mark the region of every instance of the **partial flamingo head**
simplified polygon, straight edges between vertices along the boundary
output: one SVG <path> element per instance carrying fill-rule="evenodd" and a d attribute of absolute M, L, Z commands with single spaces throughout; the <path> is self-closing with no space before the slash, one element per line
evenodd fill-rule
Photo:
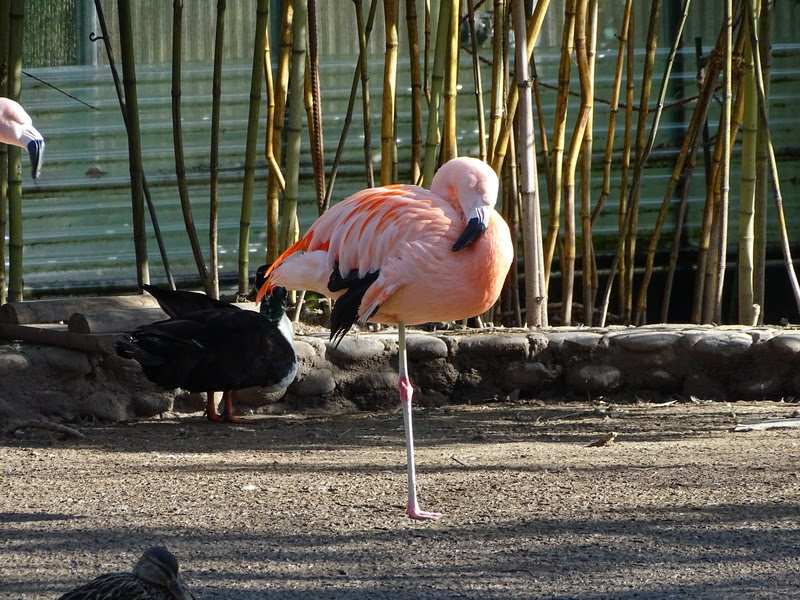
<path fill-rule="evenodd" d="M 475 158 L 459 157 L 444 164 L 436 173 L 431 184 L 431 191 L 457 204 L 464 216 L 466 227 L 459 238 L 452 247 L 453 251 L 461 250 L 479 238 L 488 227 L 489 218 L 497 199 L 499 183 L 497 176 L 492 168 L 484 162 Z"/>

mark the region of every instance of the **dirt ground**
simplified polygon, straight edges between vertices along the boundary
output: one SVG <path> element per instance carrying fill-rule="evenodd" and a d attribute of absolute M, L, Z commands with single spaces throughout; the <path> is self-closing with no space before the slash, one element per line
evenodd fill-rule
<path fill-rule="evenodd" d="M 731 428 L 741 419 L 792 416 L 797 403 L 622 405 L 608 409 L 589 404 L 528 402 L 415 411 L 419 478 L 423 508 L 447 513 L 439 522 L 413 523 L 404 516 L 405 461 L 400 413 L 258 416 L 246 425 L 220 425 L 198 417 L 79 427 L 84 439 L 32 428 L 0 438 L 0 599 L 49 599 L 104 572 L 129 570 L 144 548 L 163 543 L 179 557 L 183 576 L 199 599 L 302 598 L 470 599 L 799 598 L 800 590 L 800 432 L 790 429 L 733 433 Z M 610 430 L 619 436 L 603 448 L 586 446 Z"/>

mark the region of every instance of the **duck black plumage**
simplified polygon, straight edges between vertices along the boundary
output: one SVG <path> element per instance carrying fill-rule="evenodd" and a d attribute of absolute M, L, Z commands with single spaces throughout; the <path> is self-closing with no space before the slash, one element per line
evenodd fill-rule
<path fill-rule="evenodd" d="M 170 318 L 140 327 L 131 333 L 131 339 L 117 343 L 117 352 L 120 356 L 137 360 L 149 380 L 168 388 L 181 388 L 189 391 L 208 393 L 207 415 L 210 420 L 241 422 L 233 414 L 232 403 L 235 390 L 255 386 L 276 390 L 287 387 L 297 372 L 297 362 L 292 339 L 292 324 L 285 314 L 287 293 L 284 288 L 275 288 L 271 296 L 263 300 L 259 312 L 241 309 L 236 306 L 199 293 L 169 290 L 146 285 L 144 289 L 152 294 Z M 223 391 L 223 413 L 217 416 L 214 401 L 214 391 Z M 266 270 L 262 267 L 256 277 L 256 283 Z"/>
<path fill-rule="evenodd" d="M 100 576 L 88 583 L 62 595 L 58 600 L 192 600 L 196 597 L 191 593 L 178 572 L 179 566 L 176 557 L 163 546 L 157 546 L 149 549 L 143 553 L 131 572 L 125 573 L 111 573 Z"/>

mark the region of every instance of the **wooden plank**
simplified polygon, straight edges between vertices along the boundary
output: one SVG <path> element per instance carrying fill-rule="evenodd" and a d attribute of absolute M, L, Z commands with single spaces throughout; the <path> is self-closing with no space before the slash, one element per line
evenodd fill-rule
<path fill-rule="evenodd" d="M 114 354 L 116 342 L 124 337 L 123 333 L 92 335 L 69 332 L 66 325 L 56 324 L 25 325 L 5 323 L 0 323 L 0 339 L 15 340 L 35 344 L 57 346 L 79 350 L 90 353 Z"/>
<path fill-rule="evenodd" d="M 112 309 L 100 311 L 82 312 L 77 312 L 71 315 L 68 321 L 68 331 L 83 334 L 96 334 L 116 332 L 129 332 L 140 326 L 169 318 L 160 308 L 134 308 L 132 309 Z"/>
<path fill-rule="evenodd" d="M 80 312 L 90 312 L 119 309 L 152 308 L 159 306 L 153 297 L 146 295 L 138 294 L 136 295 L 100 297 L 76 298 L 8 303 L 0 306 L 0 323 L 26 324 L 67 322 L 73 313 Z"/>
<path fill-rule="evenodd" d="M 747 420 L 743 421 L 734 428 L 733 432 L 760 431 L 779 428 L 800 428 L 800 418 L 787 418 L 783 419 L 779 419 Z"/>

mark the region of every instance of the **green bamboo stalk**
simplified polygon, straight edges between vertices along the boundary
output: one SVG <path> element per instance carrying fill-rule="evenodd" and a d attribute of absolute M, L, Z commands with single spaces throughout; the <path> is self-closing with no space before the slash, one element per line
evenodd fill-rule
<path fill-rule="evenodd" d="M 312 160 L 314 171 L 315 187 L 317 200 L 318 214 L 320 215 L 327 209 L 328 205 L 325 190 L 324 147 L 322 125 L 322 106 L 319 76 L 319 56 L 316 17 L 316 0 L 308 0 L 309 56 L 310 67 L 309 71 L 312 102 L 313 133 L 312 138 Z"/>
<path fill-rule="evenodd" d="M 450 16 L 450 22 L 447 53 L 447 61 L 445 70 L 444 106 L 443 129 L 442 162 L 447 162 L 458 155 L 457 144 L 456 108 L 457 98 L 459 42 L 459 22 L 460 4 L 459 0 L 453 0 Z"/>
<path fill-rule="evenodd" d="M 767 112 L 767 105 L 764 79 L 761 65 L 758 32 L 752 20 L 754 0 L 747 0 L 751 9 L 745 12 L 750 22 L 749 32 L 753 49 L 754 65 L 758 98 L 758 110 L 761 129 L 765 137 L 770 177 L 778 222 L 778 228 L 781 240 L 781 246 L 784 257 L 784 263 L 790 280 L 790 284 L 797 307 L 800 313 L 800 285 L 794 268 L 783 206 L 783 202 L 774 150 L 772 143 Z"/>
<path fill-rule="evenodd" d="M 172 76 L 172 87 L 171 92 L 172 106 L 173 138 L 175 169 L 181 207 L 185 226 L 190 245 L 201 282 L 207 294 L 213 297 L 218 297 L 218 291 L 213 284 L 207 271 L 203 254 L 198 238 L 191 207 L 187 182 L 183 148 L 181 110 L 181 66 L 182 44 L 182 24 L 183 0 L 173 0 Z M 224 10 L 224 0 L 220 0 Z"/>
<path fill-rule="evenodd" d="M 386 42 L 386 49 L 384 59 L 381 134 L 381 185 L 391 184 L 395 179 L 395 171 L 397 160 L 395 125 L 397 73 L 398 47 L 399 46 L 397 24 L 397 0 L 384 0 L 384 15 Z"/>
<path fill-rule="evenodd" d="M 563 185 L 564 181 L 563 176 L 564 151 L 566 138 L 566 120 L 572 56 L 574 41 L 576 0 L 566 0 L 564 24 L 562 34 L 561 55 L 558 76 L 558 89 L 553 131 L 553 141 L 551 146 L 550 161 L 552 171 L 549 180 L 552 184 L 552 189 L 548 188 L 549 216 L 547 233 L 544 244 L 544 258 L 545 280 L 549 283 L 552 262 L 558 237 L 561 209 L 564 192 Z M 565 273 L 564 279 L 568 278 Z"/>
<path fill-rule="evenodd" d="M 476 29 L 474 13 L 475 9 L 474 4 L 474 0 L 467 0 L 469 27 L 470 27 L 475 91 L 479 141 L 479 154 L 481 160 L 486 161 L 487 157 L 486 135 L 485 128 L 482 79 L 480 69 L 480 60 L 478 49 Z"/>
<path fill-rule="evenodd" d="M 118 0 L 118 17 L 120 33 L 120 47 L 123 72 L 123 83 L 127 113 L 129 165 L 131 184 L 134 244 L 136 260 L 137 280 L 139 287 L 149 282 L 149 277 L 143 191 L 143 181 L 140 128 L 139 124 L 138 103 L 131 10 L 130 0 Z"/>
<path fill-rule="evenodd" d="M 9 265 L 8 302 L 19 302 L 23 300 L 23 245 L 22 182 L 21 148 L 11 144 L 8 148 L 8 185 L 7 198 L 9 214 L 8 224 L 9 244 Z M 20 101 L 21 88 L 24 6 L 24 0 L 10 0 L 10 21 L 8 39 L 8 96 L 15 101 Z"/>
<path fill-rule="evenodd" d="M 299 168 L 301 147 L 302 120 L 304 108 L 304 82 L 307 17 L 305 0 L 295 0 L 293 27 L 293 38 L 291 68 L 289 80 L 289 110 L 286 140 L 286 165 L 285 169 L 286 185 L 282 208 L 282 247 L 286 249 L 292 242 L 294 228 L 297 217 L 297 207 L 299 192 Z"/>
<path fill-rule="evenodd" d="M 610 192 L 611 184 L 611 168 L 613 160 L 613 148 L 616 130 L 616 121 L 619 110 L 619 99 L 626 46 L 628 42 L 628 32 L 630 24 L 633 0 L 626 0 L 620 32 L 618 36 L 619 44 L 611 97 L 609 118 L 603 164 L 603 176 L 601 192 L 591 216 L 591 225 L 595 223 Z"/>
<path fill-rule="evenodd" d="M 632 182 L 628 208 L 631 212 L 631 220 L 635 222 L 640 187 L 645 165 L 652 151 L 657 135 L 673 64 L 681 43 L 684 28 L 692 0 L 684 0 L 681 17 L 667 59 L 651 127 L 646 144 L 639 151 L 637 147 L 637 159 Z M 652 270 L 652 255 L 648 250 L 648 264 L 638 296 L 636 306 L 635 323 L 642 323 L 646 306 L 647 288 Z M 688 134 L 684 139 L 678 161 L 673 172 L 679 175 L 682 170 L 689 148 Z M 651 238 L 651 246 L 656 245 L 660 236 L 660 226 L 656 225 Z M 636 226 L 634 222 L 632 229 L 635 235 Z M 671 198 L 674 187 L 668 191 Z M 641 124 L 641 120 L 637 127 L 637 135 Z M 670 201 L 666 199 L 665 204 Z"/>
<path fill-rule="evenodd" d="M 367 54 L 367 46 L 373 27 L 377 4 L 377 0 L 372 0 L 366 26 L 364 26 L 361 11 L 361 0 L 355 0 L 356 12 L 360 39 L 363 32 L 363 40 L 360 40 L 360 51 L 359 60 L 353 77 L 349 99 L 342 130 L 328 180 L 326 195 L 329 203 L 332 196 L 335 181 L 352 120 L 359 79 L 360 75 L 362 84 L 362 103 L 364 114 L 364 138 L 365 168 L 368 188 L 374 186 L 372 159 L 369 101 L 368 74 L 366 66 Z"/>
<path fill-rule="evenodd" d="M 503 36 L 498 34 L 505 29 L 505 19 L 506 11 L 505 0 L 494 0 L 493 11 L 493 26 L 496 33 L 492 40 L 492 75 L 488 148 L 488 155 L 493 158 L 502 123 L 505 89 L 505 84 Z"/>
<path fill-rule="evenodd" d="M 449 40 L 448 35 L 453 0 L 441 0 L 440 4 L 435 45 L 435 52 L 432 70 L 430 96 L 428 110 L 427 133 L 424 147 L 423 170 L 423 185 L 429 186 L 436 168 L 436 151 L 439 141 L 439 112 L 444 86 L 444 74 L 447 49 Z"/>
<path fill-rule="evenodd" d="M 418 29 L 417 20 L 416 0 L 406 0 L 406 16 L 409 51 L 411 97 L 411 151 L 409 175 L 409 182 L 418 183 L 421 177 L 422 139 L 422 102 L 423 90 L 422 75 L 420 71 Z M 366 101 L 364 107 L 369 107 Z"/>
<path fill-rule="evenodd" d="M 8 209 L 8 184 L 9 166 L 8 145 L 0 142 L 0 305 L 5 304 L 7 300 L 6 244 L 7 219 Z M 0 43 L 0 97 L 8 97 L 9 47 L 8 43 Z M 10 3 L 4 1 L 0 6 L 0 39 L 8 40 L 10 32 Z"/>
<path fill-rule="evenodd" d="M 240 222 L 238 252 L 238 297 L 246 297 L 250 289 L 249 266 L 249 239 L 253 200 L 257 149 L 258 124 L 261 101 L 261 92 L 263 72 L 263 56 L 266 31 L 268 24 L 268 12 L 269 0 L 258 0 L 256 12 L 256 18 L 250 86 L 250 98 L 246 139 L 242 199 L 240 217 Z"/>
<path fill-rule="evenodd" d="M 755 268 L 753 280 L 754 296 L 754 303 L 759 306 L 758 324 L 763 324 L 765 309 L 765 286 L 768 196 L 769 177 L 766 138 L 759 124 L 757 134 L 754 231 L 754 258 Z M 759 21 L 759 35 L 761 59 L 763 75 L 765 98 L 769 98 L 770 77 L 772 57 L 772 32 L 775 0 L 762 0 L 761 15 Z M 769 102 L 765 106 L 768 117 Z"/>
<path fill-rule="evenodd" d="M 572 309 L 574 290 L 574 274 L 576 253 L 575 206 L 575 180 L 577 163 L 580 153 L 592 103 L 592 83 L 590 77 L 586 41 L 586 25 L 588 0 L 568 0 L 565 11 L 573 11 L 573 15 L 569 18 L 574 24 L 574 44 L 581 87 L 581 105 L 571 139 L 566 162 L 563 169 L 564 187 L 564 260 L 562 266 L 562 298 L 561 315 L 562 325 L 572 325 Z"/>
<path fill-rule="evenodd" d="M 744 118 L 742 128 L 741 170 L 738 235 L 738 320 L 740 324 L 754 325 L 755 308 L 754 303 L 754 234 L 756 155 L 758 125 L 757 96 L 751 44 L 749 36 L 745 39 L 744 56 Z M 743 10 L 750 10 L 749 6 L 745 6 Z M 742 27 L 749 27 L 748 23 L 744 23 Z"/>
<path fill-rule="evenodd" d="M 527 326 L 547 326 L 548 321 L 547 308 L 547 293 L 544 279 L 542 237 L 536 167 L 533 125 L 531 84 L 529 75 L 527 47 L 523 44 L 516 44 L 516 74 L 520 107 L 519 125 L 520 133 L 520 153 L 522 209 L 521 214 L 525 276 L 526 320 Z M 524 5 L 520 2 L 513 2 L 513 25 L 516 39 L 522 40 L 526 33 L 526 23 Z"/>
<path fill-rule="evenodd" d="M 280 170 L 281 162 L 282 136 L 288 91 L 289 76 L 293 37 L 294 0 L 285 0 L 283 4 L 283 9 L 281 17 L 281 35 L 279 45 L 279 55 L 276 73 L 274 91 L 274 100 L 275 104 L 272 120 L 272 153 L 275 161 L 275 165 L 271 172 L 267 187 L 267 212 L 268 234 L 266 263 L 272 263 L 277 259 L 283 247 L 283 237 L 279 226 L 280 208 L 279 189 L 286 190 L 286 180 L 281 184 L 275 174 Z"/>
<path fill-rule="evenodd" d="M 214 55 L 212 82 L 212 103 L 209 174 L 210 178 L 209 213 L 209 267 L 210 275 L 209 279 L 211 288 L 210 295 L 215 298 L 219 298 L 218 212 L 219 196 L 218 186 L 219 176 L 219 146 L 221 103 L 221 76 L 224 47 L 224 31 L 226 7 L 226 0 L 218 0 L 216 15 Z"/>
<path fill-rule="evenodd" d="M 625 233 L 626 246 L 625 261 L 626 289 L 628 293 L 624 300 L 624 306 L 623 317 L 626 322 L 630 322 L 632 314 L 633 296 L 633 280 L 635 249 L 638 226 L 638 210 L 640 187 L 645 161 L 645 141 L 651 89 L 658 35 L 658 25 L 660 16 L 661 0 L 652 0 L 651 6 L 646 45 L 646 50 L 640 94 L 639 108 L 634 146 L 635 150 L 634 170 L 629 192 L 626 209 L 630 213 L 628 229 Z M 654 126 L 651 132 L 652 136 L 657 129 L 657 123 L 654 119 Z"/>
<path fill-rule="evenodd" d="M 581 218 L 582 252 L 582 301 L 584 309 L 584 325 L 591 326 L 593 322 L 593 310 L 597 276 L 595 266 L 591 217 L 591 186 L 594 110 L 593 99 L 598 21 L 598 0 L 590 0 L 587 13 L 589 33 L 586 50 L 588 66 L 588 82 L 592 86 L 587 97 L 588 103 L 588 115 L 581 152 L 582 169 L 581 178 Z"/>

